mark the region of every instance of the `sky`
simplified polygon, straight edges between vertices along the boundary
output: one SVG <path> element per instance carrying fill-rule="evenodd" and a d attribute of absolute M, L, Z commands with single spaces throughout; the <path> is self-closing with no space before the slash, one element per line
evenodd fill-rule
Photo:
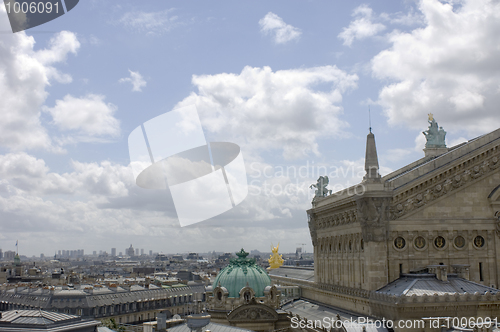
<path fill-rule="evenodd" d="M 294 252 L 298 246 L 311 253 L 312 249 L 306 214 L 315 191 L 308 188 L 321 175 L 328 175 L 334 192 L 362 181 L 370 109 L 372 130 L 375 135 L 382 176 L 422 157 L 429 112 L 447 132 L 446 141 L 449 147 L 499 128 L 500 80 L 500 2 L 483 0 L 271 1 L 177 1 L 81 0 L 74 9 L 54 20 L 25 31 L 12 33 L 4 5 L 0 4 L 0 230 L 0 249 L 13 250 L 18 239 L 20 255 L 52 255 L 58 250 L 123 251 L 130 246 L 166 253 L 254 250 L 267 251 L 279 242 L 281 252 Z M 245 162 L 249 191 L 246 199 L 234 208 L 208 220 L 181 228 L 169 189 L 144 189 L 136 185 L 130 162 L 127 137 L 139 125 L 174 108 L 195 105 L 207 141 L 238 143 Z"/>

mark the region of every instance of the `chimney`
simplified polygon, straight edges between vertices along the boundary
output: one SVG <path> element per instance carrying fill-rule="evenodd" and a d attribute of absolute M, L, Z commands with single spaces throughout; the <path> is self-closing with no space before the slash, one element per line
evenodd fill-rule
<path fill-rule="evenodd" d="M 441 281 L 447 282 L 448 280 L 448 276 L 447 271 L 448 273 L 448 269 L 447 265 L 430 265 L 429 267 L 428 265 L 429 273 L 435 274 L 437 279 Z"/>
<path fill-rule="evenodd" d="M 459 264 L 455 265 L 452 265 L 452 266 L 454 273 L 456 273 L 459 278 L 463 278 L 464 279 L 469 280 L 469 273 L 470 265 L 466 264 Z"/>

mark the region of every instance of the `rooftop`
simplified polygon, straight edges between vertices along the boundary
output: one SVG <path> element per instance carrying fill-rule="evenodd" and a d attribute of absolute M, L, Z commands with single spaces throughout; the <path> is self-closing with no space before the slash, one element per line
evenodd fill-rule
<path fill-rule="evenodd" d="M 289 278 L 309 281 L 314 282 L 314 268 L 300 267 L 291 267 L 283 266 L 276 269 L 269 270 L 269 276 L 285 277 Z"/>
<path fill-rule="evenodd" d="M 208 330 L 212 332 L 238 332 L 253 331 L 241 328 L 226 325 L 214 323 L 210 322 L 209 324 L 204 327 L 203 328 L 204 331 Z M 188 324 L 182 324 L 168 329 L 169 332 L 191 332 L 191 329 L 186 325 Z"/>
<path fill-rule="evenodd" d="M 79 330 L 86 327 L 90 327 L 100 325 L 99 321 L 87 319 L 83 319 L 77 316 L 40 310 L 12 310 L 12 311 L 1 312 L 0 325 L 0 331 L 35 331 L 39 330 L 48 331 L 68 331 Z"/>
<path fill-rule="evenodd" d="M 282 307 L 284 311 L 292 313 L 293 316 L 298 316 L 302 319 L 306 319 L 313 322 L 329 323 L 333 321 L 341 320 L 347 332 L 386 332 L 387 329 L 380 327 L 376 328 L 375 324 L 366 324 L 358 321 L 361 316 L 338 308 L 329 307 L 304 300 L 299 300 L 291 303 L 287 304 Z M 330 328 L 326 325 L 322 326 L 316 326 L 319 328 L 323 327 Z"/>
<path fill-rule="evenodd" d="M 434 274 L 406 274 L 378 290 L 377 293 L 399 296 L 410 296 L 415 295 L 419 296 L 426 295 L 443 295 L 447 294 L 450 295 L 458 293 L 459 294 L 473 294 L 477 293 L 482 294 L 489 292 L 493 294 L 500 292 L 498 289 L 493 288 L 482 285 L 465 279 L 459 278 L 451 274 L 448 277 L 448 281 L 442 281 L 437 279 Z"/>

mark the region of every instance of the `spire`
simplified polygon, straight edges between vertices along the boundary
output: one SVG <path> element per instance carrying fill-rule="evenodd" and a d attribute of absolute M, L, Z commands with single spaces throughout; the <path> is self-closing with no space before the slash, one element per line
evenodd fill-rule
<path fill-rule="evenodd" d="M 366 174 L 364 178 L 364 182 L 380 182 L 379 166 L 374 134 L 372 133 L 370 127 L 370 132 L 367 136 L 366 150 L 365 161 L 365 168 Z"/>
<path fill-rule="evenodd" d="M 369 130 L 370 134 L 372 132 L 371 121 L 371 116 L 370 105 L 369 108 Z"/>

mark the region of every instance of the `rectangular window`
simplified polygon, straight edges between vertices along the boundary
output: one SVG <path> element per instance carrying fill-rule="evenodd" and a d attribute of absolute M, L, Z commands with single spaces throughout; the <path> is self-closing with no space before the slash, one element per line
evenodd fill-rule
<path fill-rule="evenodd" d="M 401 275 L 403 272 L 403 264 L 400 263 L 399 266 L 399 274 Z"/>
<path fill-rule="evenodd" d="M 479 262 L 479 271 L 480 281 L 484 281 L 483 274 L 483 267 L 482 262 Z"/>

